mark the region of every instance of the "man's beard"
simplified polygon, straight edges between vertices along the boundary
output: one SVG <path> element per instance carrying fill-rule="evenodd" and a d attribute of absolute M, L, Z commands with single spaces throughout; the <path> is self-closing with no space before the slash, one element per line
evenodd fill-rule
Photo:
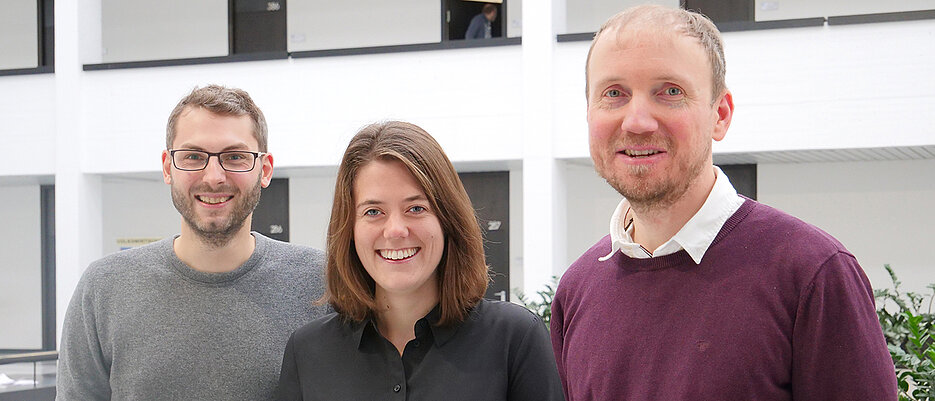
<path fill-rule="evenodd" d="M 635 210 L 640 211 L 665 209 L 678 202 L 698 178 L 705 168 L 709 166 L 707 155 L 710 154 L 711 145 L 708 141 L 706 149 L 701 149 L 690 157 L 678 160 L 676 165 L 672 167 L 676 170 L 656 181 L 646 177 L 653 167 L 642 165 L 626 167 L 627 171 L 618 176 L 615 172 L 608 174 L 598 169 L 599 174 L 605 179 L 607 183 L 625 198 Z M 673 149 L 667 143 L 665 149 Z"/>
<path fill-rule="evenodd" d="M 194 209 L 193 203 L 197 201 L 194 197 L 173 186 L 171 192 L 173 203 L 183 218 L 185 222 L 198 237 L 206 244 L 216 248 L 226 245 L 244 225 L 247 219 L 255 209 L 260 200 L 261 186 L 259 177 L 256 184 L 246 193 L 235 192 L 232 201 L 236 202 L 227 215 L 225 220 L 218 222 L 213 221 L 209 222 L 199 221 Z M 206 193 L 215 190 L 227 191 L 226 187 L 207 189 Z M 205 186 L 191 188 L 191 192 L 196 192 Z"/>

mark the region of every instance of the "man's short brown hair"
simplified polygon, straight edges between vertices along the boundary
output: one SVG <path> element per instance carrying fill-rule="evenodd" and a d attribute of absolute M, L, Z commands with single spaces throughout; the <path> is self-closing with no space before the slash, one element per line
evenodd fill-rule
<path fill-rule="evenodd" d="M 218 85 L 209 85 L 201 88 L 196 87 L 188 95 L 181 99 L 170 114 L 166 130 L 166 148 L 171 150 L 176 134 L 176 126 L 182 113 L 191 108 L 202 108 L 213 113 L 224 116 L 238 116 L 249 115 L 254 125 L 254 136 L 258 143 L 259 152 L 267 153 L 268 131 L 264 115 L 246 91 L 236 88 L 230 88 Z"/>

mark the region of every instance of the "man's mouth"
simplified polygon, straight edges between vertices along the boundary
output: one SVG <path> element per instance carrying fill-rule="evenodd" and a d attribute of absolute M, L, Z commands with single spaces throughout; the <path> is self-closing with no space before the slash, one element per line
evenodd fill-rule
<path fill-rule="evenodd" d="M 213 204 L 211 205 L 223 203 L 231 199 L 233 196 L 212 197 L 206 196 L 196 196 L 197 199 L 202 202 L 208 204 Z"/>
<path fill-rule="evenodd" d="M 403 260 L 413 257 L 418 252 L 420 248 L 406 248 L 402 249 L 382 249 L 378 250 L 379 255 L 384 259 L 396 261 Z"/>
<path fill-rule="evenodd" d="M 626 149 L 621 152 L 627 156 L 636 158 L 647 157 L 661 153 L 663 153 L 657 150 L 638 150 Z"/>

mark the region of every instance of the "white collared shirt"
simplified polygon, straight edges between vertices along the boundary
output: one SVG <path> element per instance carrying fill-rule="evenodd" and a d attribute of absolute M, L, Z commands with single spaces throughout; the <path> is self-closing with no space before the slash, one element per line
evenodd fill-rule
<path fill-rule="evenodd" d="M 672 254 L 684 249 L 692 258 L 696 264 L 700 263 L 705 253 L 728 218 L 734 214 L 745 201 L 739 196 L 727 177 L 716 165 L 716 182 L 701 208 L 696 213 L 674 236 L 650 253 L 639 244 L 634 242 L 632 238 L 633 226 L 622 219 L 630 207 L 629 202 L 625 199 L 619 203 L 610 220 L 611 252 L 598 260 L 604 261 L 610 258 L 618 250 L 629 257 L 644 259 Z"/>

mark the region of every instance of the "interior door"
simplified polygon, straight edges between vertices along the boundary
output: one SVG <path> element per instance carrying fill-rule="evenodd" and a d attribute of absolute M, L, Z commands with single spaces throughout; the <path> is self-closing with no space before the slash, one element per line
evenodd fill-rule
<path fill-rule="evenodd" d="M 509 243 L 510 222 L 509 215 L 509 173 L 504 171 L 494 172 L 463 173 L 459 174 L 476 212 L 481 229 L 485 239 L 485 252 L 486 262 L 491 269 L 492 281 L 488 287 L 486 298 L 508 301 L 510 297 L 510 283 L 509 270 L 510 266 Z"/>
<path fill-rule="evenodd" d="M 252 230 L 274 239 L 287 242 L 289 241 L 289 182 L 287 178 L 273 178 L 268 188 L 262 189 L 260 201 L 253 214 L 252 225 Z"/>

